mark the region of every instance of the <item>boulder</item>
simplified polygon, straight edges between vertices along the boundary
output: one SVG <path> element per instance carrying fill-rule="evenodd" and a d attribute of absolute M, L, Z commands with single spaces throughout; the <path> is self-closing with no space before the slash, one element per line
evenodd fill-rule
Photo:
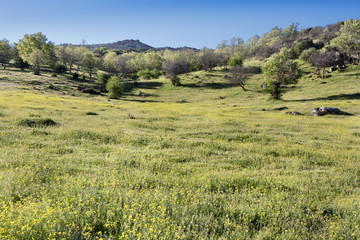
<path fill-rule="evenodd" d="M 286 114 L 293 115 L 304 115 L 298 112 L 293 111 L 289 111 L 287 112 L 286 113 Z"/>
<path fill-rule="evenodd" d="M 331 114 L 338 115 L 342 113 L 338 108 L 326 107 L 320 107 L 312 109 L 311 115 L 312 114 L 314 116 L 323 116 L 329 114 Z"/>

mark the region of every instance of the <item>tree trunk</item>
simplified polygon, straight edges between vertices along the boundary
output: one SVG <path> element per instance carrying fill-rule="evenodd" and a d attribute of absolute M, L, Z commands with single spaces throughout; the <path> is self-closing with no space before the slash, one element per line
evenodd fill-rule
<path fill-rule="evenodd" d="M 34 66 L 33 72 L 34 70 L 34 75 L 40 75 L 40 66 Z"/>
<path fill-rule="evenodd" d="M 281 84 L 279 83 L 274 83 L 274 92 L 273 96 L 275 100 L 280 100 L 281 98 Z"/>

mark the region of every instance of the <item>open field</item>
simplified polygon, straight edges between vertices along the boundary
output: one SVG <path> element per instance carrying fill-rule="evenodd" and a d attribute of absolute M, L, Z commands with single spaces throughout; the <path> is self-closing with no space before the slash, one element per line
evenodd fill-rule
<path fill-rule="evenodd" d="M 254 75 L 246 86 L 248 92 L 227 83 L 223 71 L 195 72 L 181 76 L 183 85 L 179 87 L 172 87 L 167 79 L 141 81 L 136 85 L 129 83 L 126 87 L 131 90 L 120 100 L 109 100 L 104 96 L 92 96 L 77 92 L 76 83 L 68 81 L 66 75 L 53 78 L 49 75 L 37 76 L 12 70 L 0 70 L 0 239 L 273 239 L 358 239 L 360 235 L 360 74 L 358 68 L 352 68 L 324 80 L 309 77 L 310 73 L 304 76 L 297 85 L 284 95 L 284 101 L 271 101 L 261 92 L 262 74 Z M 322 106 L 337 107 L 353 116 L 310 116 L 311 109 Z M 58 124 L 53 126 L 41 126 L 35 122 L 49 118 Z M 305 114 L 301 116 L 286 115 L 285 111 L 295 111 Z M 284 111 L 273 111 L 274 107 L 289 107 Z"/>

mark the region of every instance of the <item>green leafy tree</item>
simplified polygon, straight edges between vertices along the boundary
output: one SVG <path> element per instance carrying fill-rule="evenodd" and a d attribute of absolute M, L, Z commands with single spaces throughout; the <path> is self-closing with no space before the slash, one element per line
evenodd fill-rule
<path fill-rule="evenodd" d="M 229 67 L 242 66 L 243 64 L 243 56 L 239 53 L 236 54 L 229 59 L 228 64 Z"/>
<path fill-rule="evenodd" d="M 4 68 L 5 70 L 6 65 L 11 59 L 13 55 L 12 47 L 11 46 L 8 40 L 4 39 L 0 41 L 0 62 Z"/>
<path fill-rule="evenodd" d="M 298 78 L 302 75 L 300 70 L 295 62 L 293 62 L 292 57 L 293 53 L 288 49 L 281 49 L 280 53 L 272 55 L 268 60 L 264 66 L 262 70 L 264 74 L 268 77 L 267 84 L 266 92 L 270 93 L 271 97 L 276 100 L 280 100 L 282 95 L 285 91 L 285 88 L 282 88 L 283 85 L 292 84 L 297 84 Z"/>
<path fill-rule="evenodd" d="M 95 57 L 94 53 L 93 53 L 89 51 L 84 55 L 83 61 L 82 59 L 82 64 L 84 69 L 89 75 L 90 81 L 92 81 L 92 75 L 96 73 L 100 65 L 100 61 L 99 59 Z"/>
<path fill-rule="evenodd" d="M 119 72 L 119 58 L 115 52 L 109 52 L 104 56 L 103 63 L 103 69 L 111 75 L 114 75 Z"/>
<path fill-rule="evenodd" d="M 40 66 L 45 63 L 46 63 L 46 55 L 39 49 L 34 49 L 30 55 L 28 56 L 27 60 L 29 64 L 33 67 L 33 70 L 35 75 L 39 75 L 40 73 Z"/>
<path fill-rule="evenodd" d="M 344 23 L 337 34 L 337 37 L 331 40 L 330 45 L 335 47 L 343 51 L 349 55 L 347 56 L 352 56 L 357 58 L 358 59 L 359 59 L 360 53 L 360 20 L 356 19 L 351 19 L 344 22 Z"/>
<path fill-rule="evenodd" d="M 19 55 L 24 61 L 29 63 L 31 65 L 30 61 L 36 64 L 40 62 L 43 64 L 48 63 L 50 62 L 53 51 L 54 46 L 53 43 L 49 42 L 46 37 L 46 36 L 40 32 L 38 33 L 32 34 L 30 35 L 26 34 L 23 39 L 20 39 L 18 45 L 17 43 L 16 47 L 19 53 Z M 33 66 L 34 71 L 35 75 L 40 73 L 40 67 L 38 64 L 37 66 Z M 36 50 L 40 50 L 36 52 L 36 53 L 32 55 L 32 53 Z M 39 53 L 41 50 L 42 54 Z M 40 60 L 39 61 L 41 55 L 41 62 Z"/>
<path fill-rule="evenodd" d="M 109 98 L 117 99 L 121 97 L 123 95 L 124 91 L 124 85 L 118 77 L 114 76 L 113 76 L 109 78 L 106 84 L 106 90 L 107 90 L 109 94 Z"/>
<path fill-rule="evenodd" d="M 80 63 L 82 59 L 82 55 L 78 56 L 78 52 L 76 47 L 72 45 L 68 45 L 65 49 L 65 62 L 68 64 L 69 68 L 69 72 L 71 73 L 73 66 L 78 62 Z"/>

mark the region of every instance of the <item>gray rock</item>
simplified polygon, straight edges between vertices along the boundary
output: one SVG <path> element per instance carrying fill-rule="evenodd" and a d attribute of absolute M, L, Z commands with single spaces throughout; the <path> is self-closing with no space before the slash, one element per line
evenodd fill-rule
<path fill-rule="evenodd" d="M 338 108 L 326 107 L 320 107 L 316 108 L 312 109 L 312 110 L 311 114 L 315 116 L 323 116 L 329 114 L 331 114 L 338 115 L 342 113 Z"/>
<path fill-rule="evenodd" d="M 293 111 L 289 111 L 287 112 L 286 113 L 286 114 L 293 115 L 304 115 L 298 112 Z"/>

